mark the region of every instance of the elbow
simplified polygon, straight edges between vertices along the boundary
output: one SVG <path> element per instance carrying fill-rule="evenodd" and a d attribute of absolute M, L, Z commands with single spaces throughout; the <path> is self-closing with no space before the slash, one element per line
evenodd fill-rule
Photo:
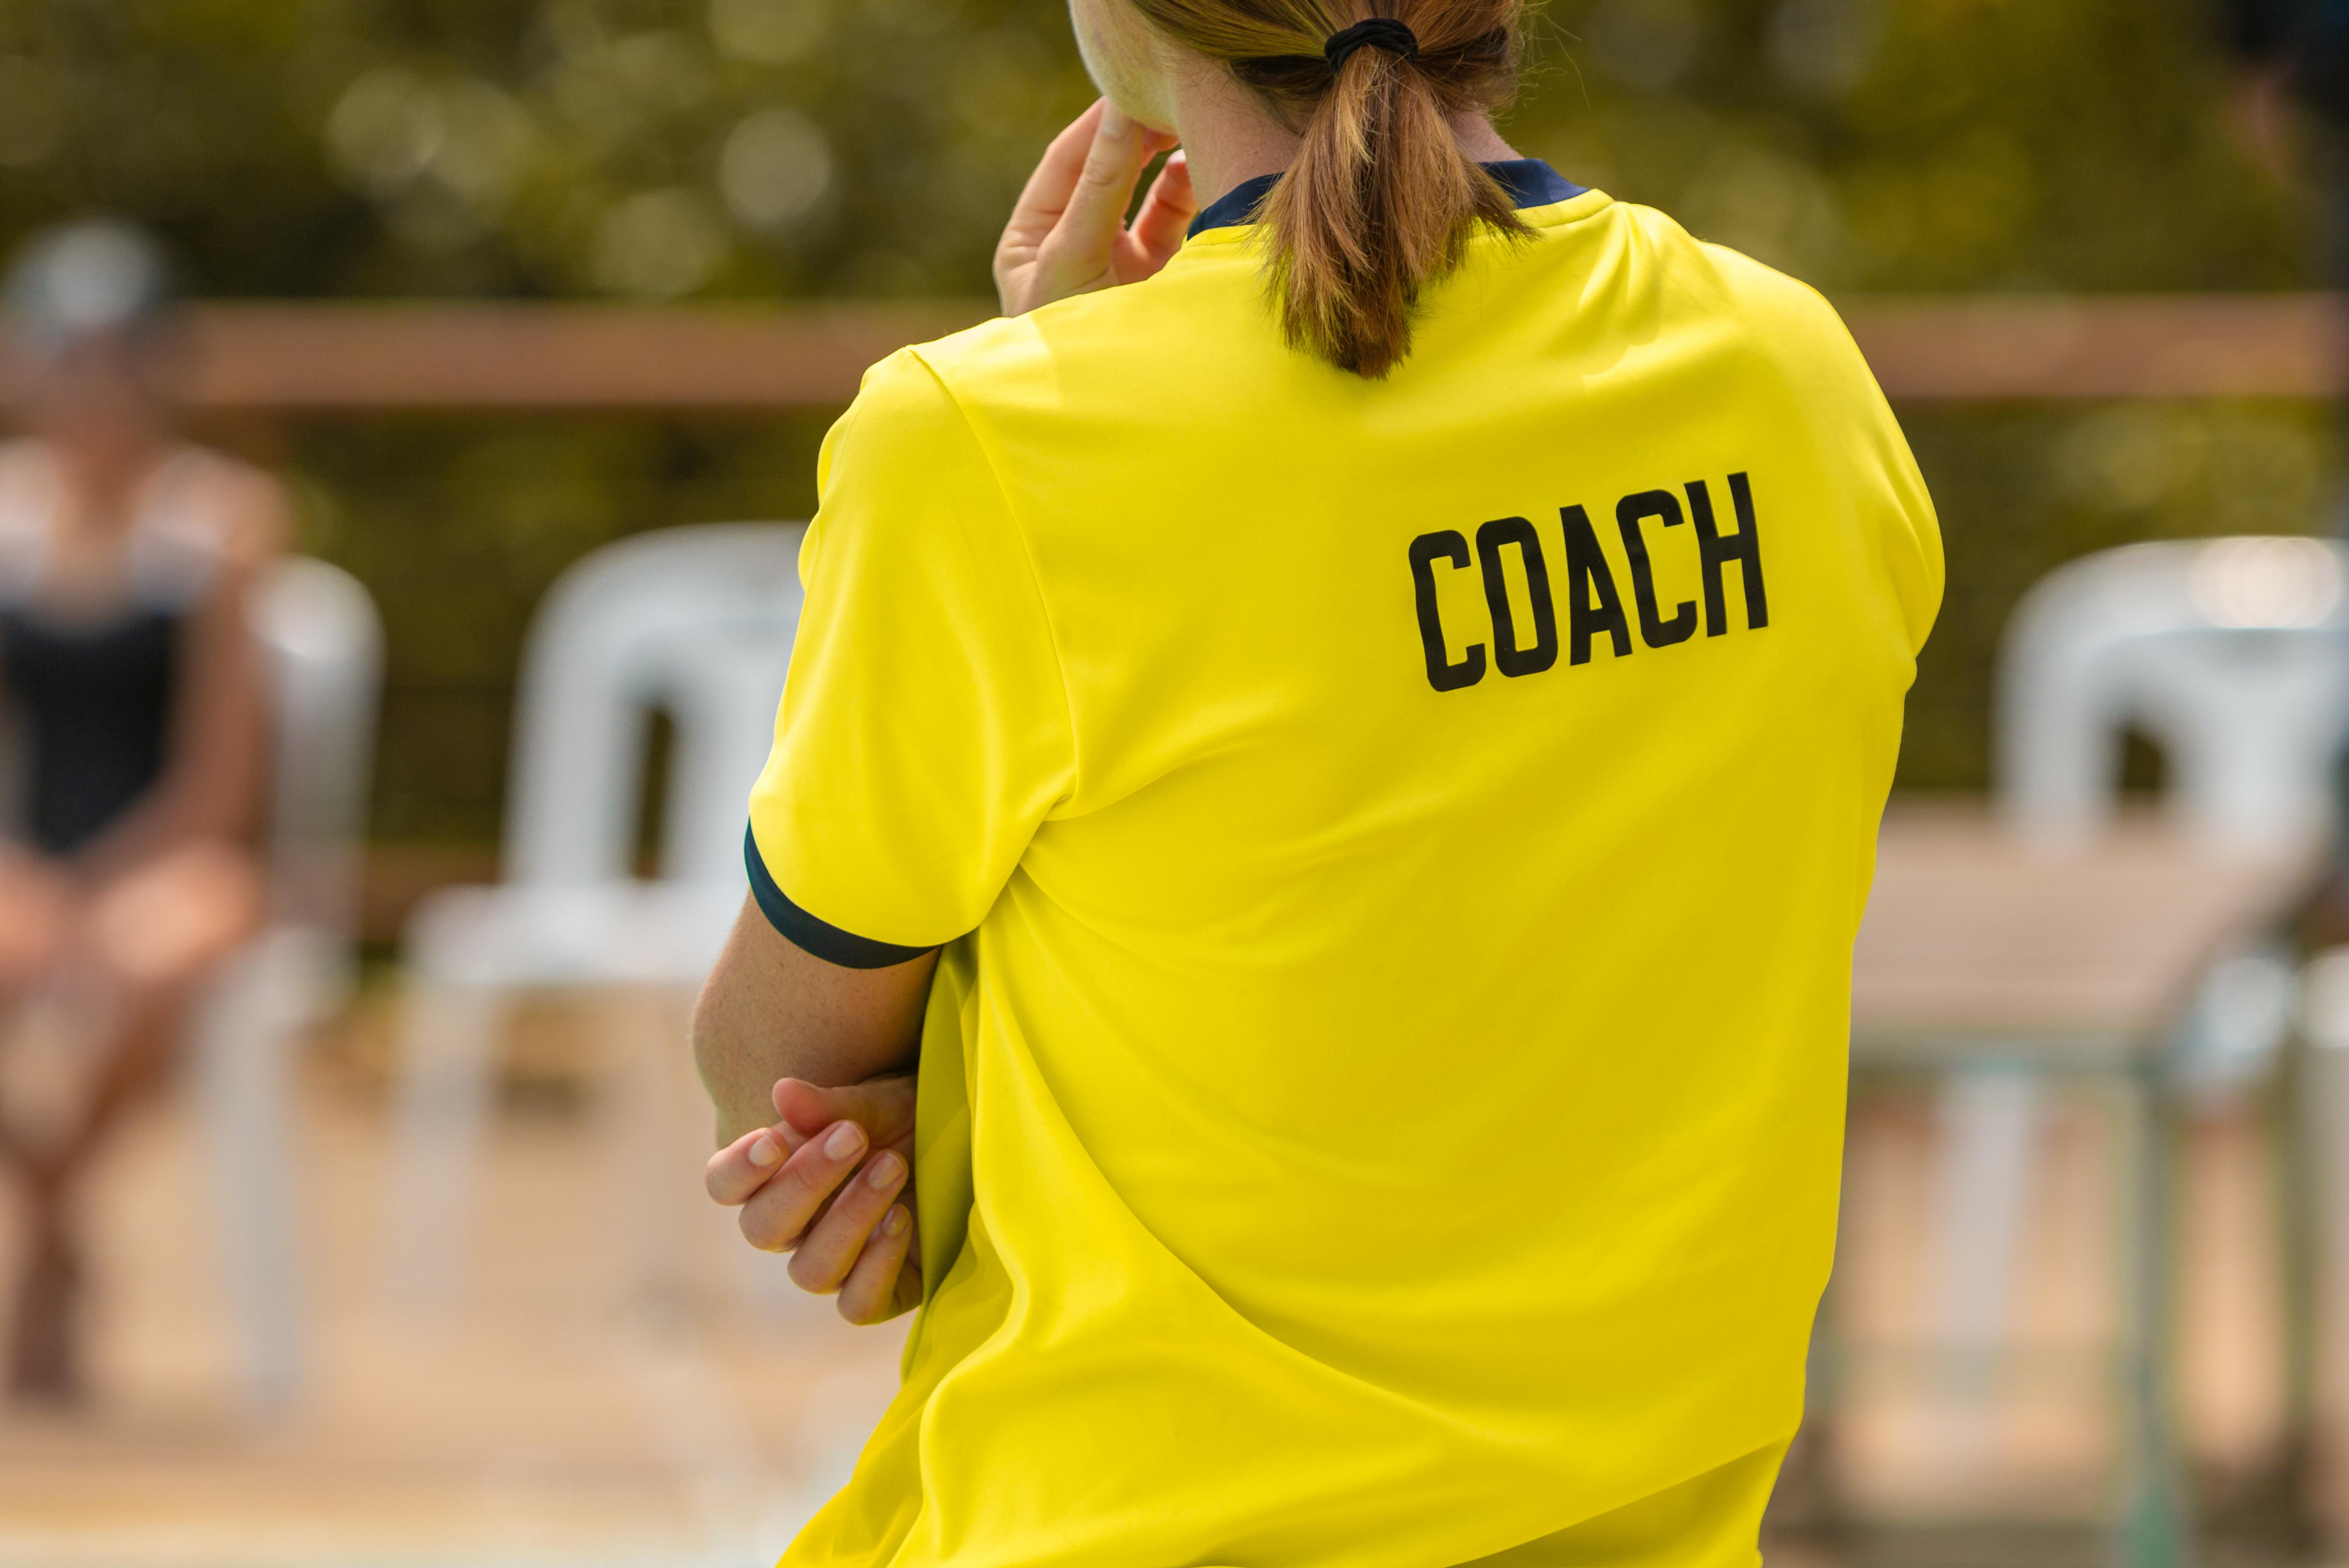
<path fill-rule="evenodd" d="M 726 1099 L 721 1088 L 725 1080 L 721 1070 L 723 1056 L 719 1045 L 716 1007 L 711 995 L 717 984 L 714 978 L 704 985 L 697 999 L 689 1023 L 688 1042 L 695 1068 L 707 1093 L 723 1118 Z"/>
<path fill-rule="evenodd" d="M 740 1047 L 740 1031 L 730 1026 L 730 1008 L 724 995 L 722 972 L 706 983 L 695 1005 L 689 1030 L 689 1045 L 696 1070 L 717 1115 L 717 1142 L 720 1148 L 754 1128 L 769 1124 L 766 1087 L 750 1081 L 758 1077 Z"/>

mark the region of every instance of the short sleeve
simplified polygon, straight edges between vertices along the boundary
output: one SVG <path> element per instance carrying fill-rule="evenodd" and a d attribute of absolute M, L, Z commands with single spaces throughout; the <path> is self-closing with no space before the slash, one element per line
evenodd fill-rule
<path fill-rule="evenodd" d="M 1940 525 L 1929 489 L 1890 403 L 1853 335 L 1833 305 L 1813 289 L 1787 279 L 1779 285 L 1796 308 L 1781 330 L 1801 407 L 1810 411 L 1834 464 L 1842 470 L 1903 622 L 1911 657 L 1921 653 L 1939 614 L 1945 588 L 1945 563 Z"/>
<path fill-rule="evenodd" d="M 1943 603 L 1946 571 L 1941 534 L 1934 504 L 1910 448 L 1888 406 L 1883 411 L 1883 442 L 1887 472 L 1893 500 L 1890 521 L 1899 545 L 1892 553 L 1892 577 L 1909 631 L 1911 655 L 1920 655 Z"/>
<path fill-rule="evenodd" d="M 1073 787 L 1073 745 L 1064 686 L 1034 570 L 984 449 L 945 386 L 917 354 L 906 350 L 871 370 L 854 404 L 827 438 L 819 464 L 820 508 L 804 542 L 800 565 L 805 597 L 771 757 L 751 795 L 747 861 L 754 895 L 777 929 L 815 956 L 855 968 L 899 963 L 975 929 L 997 899 L 1044 817 Z"/>
<path fill-rule="evenodd" d="M 1911 448 L 1882 388 L 1839 317 L 1833 317 L 1835 339 L 1847 354 L 1852 384 L 1857 392 L 1855 412 L 1864 435 L 1856 450 L 1866 459 L 1854 482 L 1872 523 L 1884 574 L 1899 605 L 1912 657 L 1920 654 L 1938 618 L 1945 590 L 1946 566 L 1937 511 Z"/>

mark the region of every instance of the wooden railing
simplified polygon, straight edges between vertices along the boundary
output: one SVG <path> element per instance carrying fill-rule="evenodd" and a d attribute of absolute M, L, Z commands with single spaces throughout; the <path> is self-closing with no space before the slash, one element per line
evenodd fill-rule
<path fill-rule="evenodd" d="M 895 348 L 970 325 L 991 313 L 979 302 L 767 307 L 634 307 L 578 304 L 209 304 L 193 312 L 195 401 L 212 410 L 338 413 L 398 410 L 600 409 L 741 412 L 843 406 L 853 395 L 863 369 Z M 2349 389 L 2349 336 L 2331 295 L 2271 295 L 1875 297 L 1840 301 L 1846 317 L 1889 396 L 1904 403 L 2137 397 L 2328 397 Z"/>
<path fill-rule="evenodd" d="M 967 326 L 992 313 L 978 301 L 927 304 L 646 308 L 574 304 L 210 304 L 192 311 L 194 401 L 213 413 L 275 419 L 409 411 L 636 411 L 740 415 L 844 406 L 866 366 L 900 346 Z M 2349 336 L 2329 295 L 1844 299 L 1839 305 L 1889 394 L 1901 404 L 2210 397 L 2323 397 L 2349 390 Z M 419 892 L 447 882 L 492 876 L 492 853 L 378 844 L 369 854 L 367 934 L 390 938 Z"/>

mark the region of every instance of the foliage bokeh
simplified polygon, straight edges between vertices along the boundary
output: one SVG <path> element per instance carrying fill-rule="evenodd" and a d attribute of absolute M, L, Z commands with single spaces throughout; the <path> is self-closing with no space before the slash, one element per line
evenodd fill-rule
<path fill-rule="evenodd" d="M 1090 97 L 1058 0 L 17 0 L 0 10 L 0 243 L 91 209 L 132 214 L 167 237 L 199 293 L 222 296 L 728 298 L 983 294 L 994 231 L 1041 143 Z M 2225 63 L 2199 0 L 1559 0 L 1537 13 L 1526 91 L 1505 128 L 1523 149 L 1843 295 L 1877 291 L 2266 289 L 2313 281 L 2313 201 L 2255 172 L 2227 133 Z M 391 837 L 482 841 L 495 832 L 507 697 L 522 624 L 552 574 L 595 543 L 639 528 L 723 517 L 804 514 L 821 416 L 683 423 L 620 417 L 336 419 L 230 435 L 275 459 L 297 484 L 311 547 L 353 566 L 379 595 L 392 627 L 393 684 L 378 830 Z M 2147 536 L 2318 528 L 2336 466 L 2329 418 L 2310 406 L 2196 405 L 1901 411 L 1943 511 L 1952 565 L 1951 603 L 1915 698 L 1905 782 L 1954 788 L 1982 781 L 1990 651 L 2012 600 L 2039 572 L 2085 550 Z"/>

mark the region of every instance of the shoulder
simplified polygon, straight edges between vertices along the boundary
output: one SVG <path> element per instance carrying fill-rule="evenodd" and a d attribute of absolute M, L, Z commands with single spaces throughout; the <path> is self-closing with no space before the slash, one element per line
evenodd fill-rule
<path fill-rule="evenodd" d="M 852 463 L 870 478 L 875 466 L 886 467 L 904 479 L 945 482 L 954 476 L 997 475 L 1002 459 L 998 437 L 1003 417 L 1014 408 L 1057 401 L 1070 367 L 1066 344 L 1047 340 L 1039 319 L 1060 311 L 1072 300 L 1020 317 L 997 318 L 945 337 L 905 347 L 866 371 L 854 401 L 827 438 L 820 486 L 840 463 Z"/>
<path fill-rule="evenodd" d="M 0 593 L 17 598 L 29 592 L 47 548 L 51 517 L 57 504 L 59 480 L 54 464 L 41 442 L 26 437 L 0 441 Z"/>
<path fill-rule="evenodd" d="M 1147 377 L 1203 343 L 1234 336 L 1227 313 L 1232 279 L 1178 259 L 1146 280 L 1060 299 L 1017 316 L 994 318 L 954 334 L 914 346 L 907 352 L 937 383 L 967 419 L 984 431 L 993 416 L 1019 409 L 1060 407 L 1079 388 L 1099 390 L 1104 379 L 1122 383 Z M 1251 302 L 1260 294 L 1260 281 L 1250 260 L 1240 286 Z"/>
<path fill-rule="evenodd" d="M 1723 245 L 1699 242 L 1698 249 L 1709 267 L 1724 303 L 1756 342 L 1783 356 L 1816 358 L 1844 370 L 1867 374 L 1847 326 L 1831 303 L 1814 286 Z"/>
<path fill-rule="evenodd" d="M 1008 398 L 1015 398 L 1036 378 L 1050 372 L 1054 349 L 1044 330 L 1045 324 L 1071 315 L 1070 306 L 1079 306 L 1078 314 L 1092 314 L 1118 290 L 1057 303 L 1017 317 L 999 317 L 906 350 L 906 357 L 920 366 L 967 418 Z"/>
<path fill-rule="evenodd" d="M 866 369 L 853 402 L 827 435 L 819 461 L 819 495 L 828 500 L 836 480 L 844 475 L 861 485 L 934 480 L 976 445 L 961 397 L 931 361 L 937 343 L 902 348 Z"/>
<path fill-rule="evenodd" d="M 53 506 L 60 480 L 56 466 L 44 443 L 31 437 L 0 440 L 0 525 L 45 521 L 47 511 Z"/>
<path fill-rule="evenodd" d="M 961 393 L 926 357 L 936 344 L 899 350 L 869 368 L 851 406 L 825 438 L 818 463 L 818 509 L 801 551 L 803 579 L 822 558 L 840 558 L 844 541 L 858 541 L 852 552 L 871 549 L 924 553 L 947 532 L 968 541 L 1002 532 L 1006 508 L 994 460 L 975 431 Z"/>
<path fill-rule="evenodd" d="M 174 468 L 165 524 L 241 576 L 257 570 L 289 549 L 292 531 L 292 507 L 284 487 L 276 479 L 251 464 L 211 449 L 189 446 L 171 459 Z"/>
<path fill-rule="evenodd" d="M 902 350 L 871 367 L 852 407 L 827 437 L 819 461 L 819 503 L 801 545 L 798 569 L 812 624 L 831 628 L 819 637 L 885 638 L 908 648 L 959 625 L 962 634 L 991 639 L 1025 637 L 1043 624 L 1032 555 L 992 455 L 972 428 L 957 391 L 927 360 L 926 346 Z"/>
<path fill-rule="evenodd" d="M 41 442 L 31 438 L 19 437 L 0 440 L 0 486 L 11 490 L 46 479 L 50 469 Z"/>
<path fill-rule="evenodd" d="M 1659 286 L 1680 296 L 1682 306 L 1709 316 L 1744 346 L 1761 351 L 1792 368 L 1803 366 L 1844 375 L 1856 371 L 1873 387 L 1848 330 L 1834 306 L 1814 286 L 1732 248 L 1697 238 L 1667 214 L 1650 207 L 1617 202 L 1618 221 L 1632 229 L 1657 269 Z"/>
<path fill-rule="evenodd" d="M 1642 208 L 1640 220 L 1662 255 L 1683 307 L 1705 318 L 1723 355 L 1753 374 L 1778 411 L 1782 434 L 1801 444 L 1886 544 L 1892 578 L 1911 633 L 1911 652 L 1921 644 L 1941 592 L 1940 539 L 1930 496 L 1892 409 L 1845 322 L 1817 289 L 1730 248 L 1696 240 L 1663 215 Z"/>
<path fill-rule="evenodd" d="M 1811 285 L 1728 246 L 1699 238 L 1665 211 L 1618 200 L 1593 218 L 1608 226 L 1617 248 L 1630 253 L 1630 262 L 1644 273 L 1649 285 L 1675 296 L 1681 305 L 1733 317 L 1757 331 L 1843 331 L 1834 307 Z"/>

